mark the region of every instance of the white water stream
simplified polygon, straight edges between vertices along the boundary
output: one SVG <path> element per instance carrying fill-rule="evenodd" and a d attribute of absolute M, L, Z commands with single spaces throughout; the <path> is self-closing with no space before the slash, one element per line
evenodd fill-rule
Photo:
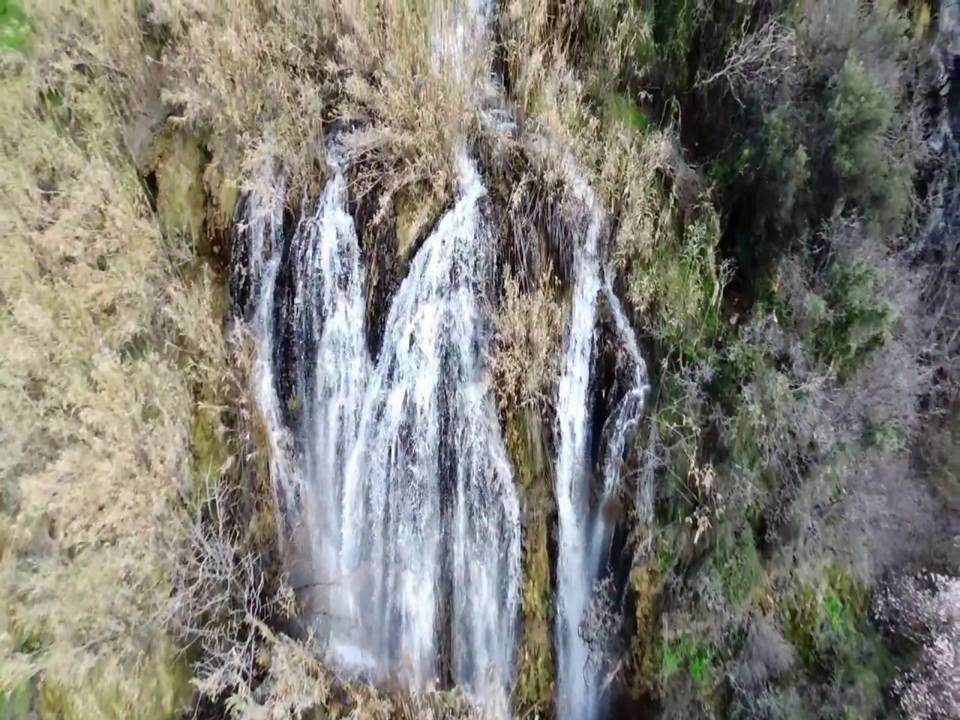
<path fill-rule="evenodd" d="M 253 326 L 259 345 L 254 387 L 271 439 L 271 473 L 301 537 L 307 537 L 317 609 L 316 624 L 331 660 L 341 667 L 376 678 L 395 676 L 418 689 L 439 681 L 444 662 L 456 682 L 505 707 L 513 674 L 520 587 L 520 529 L 518 500 L 497 417 L 484 354 L 490 331 L 483 290 L 494 244 L 479 204 L 486 191 L 472 163 L 461 157 L 459 198 L 417 253 L 389 309 L 380 355 L 374 367 L 366 346 L 364 269 L 353 220 L 346 210 L 346 183 L 337 164 L 313 213 L 301 219 L 284 255 L 278 188 L 273 198 L 249 200 L 250 270 L 258 289 Z M 282 317 L 289 317 L 295 349 L 292 373 L 296 397 L 284 399 L 299 419 L 288 429 L 281 406 L 277 348 L 283 337 Z M 286 316 L 277 309 L 287 296 L 277 278 L 284 258 L 291 276 L 292 304 Z"/>
<path fill-rule="evenodd" d="M 556 496 L 558 511 L 559 540 L 556 589 L 557 709 L 560 718 L 593 720 L 601 714 L 603 689 L 602 662 L 590 655 L 584 635 L 594 630 L 583 625 L 596 585 L 601 577 L 613 527 L 601 509 L 619 493 L 621 466 L 628 442 L 643 410 L 647 390 L 646 371 L 634 334 L 601 267 L 599 241 L 604 217 L 592 192 L 577 170 L 571 170 L 571 188 L 577 203 L 584 208 L 586 219 L 581 241 L 574 250 L 572 311 L 567 331 L 557 397 L 557 423 Z M 630 357 L 633 374 L 627 390 L 607 421 L 607 447 L 601 464 L 602 484 L 599 498 L 591 497 L 594 485 L 589 453 L 591 442 L 591 390 L 597 349 L 598 305 L 602 293 L 613 316 L 621 346 Z"/>
<path fill-rule="evenodd" d="M 394 679 L 415 690 L 451 682 L 468 688 L 492 716 L 508 716 L 519 638 L 521 571 L 520 506 L 494 403 L 486 359 L 490 338 L 487 289 L 496 241 L 482 207 L 487 192 L 473 163 L 464 155 L 457 159 L 459 184 L 456 200 L 417 252 L 389 307 L 379 357 L 371 358 L 367 343 L 364 257 L 349 209 L 340 154 L 333 150 L 330 177 L 313 211 L 303 214 L 285 247 L 283 232 L 284 178 L 271 169 L 266 183 L 272 190 L 249 194 L 239 226 L 245 243 L 249 322 L 257 343 L 253 390 L 267 428 L 273 484 L 306 569 L 303 593 L 313 603 L 312 623 L 330 663 L 346 672 L 379 681 Z M 597 583 L 604 575 L 614 527 L 600 509 L 619 494 L 623 461 L 644 406 L 647 389 L 646 368 L 601 258 L 602 211 L 580 172 L 571 171 L 568 184 L 584 221 L 574 254 L 572 304 L 556 398 L 555 465 L 558 536 L 556 603 L 557 717 L 567 719 L 594 720 L 605 713 L 603 664 L 589 654 L 583 624 Z M 630 371 L 604 426 L 601 458 L 591 458 L 591 423 L 601 306 L 608 309 Z M 486 40 L 488 2 L 473 0 L 435 35 L 435 61 L 464 69 Z"/>

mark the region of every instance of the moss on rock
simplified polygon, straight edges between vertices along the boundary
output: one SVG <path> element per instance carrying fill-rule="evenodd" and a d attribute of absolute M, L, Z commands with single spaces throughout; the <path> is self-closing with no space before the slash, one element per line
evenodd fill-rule
<path fill-rule="evenodd" d="M 655 686 L 657 669 L 656 652 L 654 641 L 657 612 L 656 603 L 661 574 L 657 557 L 652 555 L 646 561 L 634 567 L 629 578 L 630 588 L 634 595 L 635 608 L 634 617 L 635 628 L 631 639 L 629 659 L 630 663 L 630 674 L 629 690 L 635 698 L 651 692 Z"/>
<path fill-rule="evenodd" d="M 184 236 L 191 240 L 198 254 L 202 256 L 209 254 L 210 250 L 205 231 L 207 204 L 206 188 L 204 182 L 204 171 L 207 160 L 206 153 L 198 137 L 188 133 L 173 132 L 162 135 L 156 139 L 153 153 L 157 195 L 157 212 L 162 233 L 165 237 Z"/>
<path fill-rule="evenodd" d="M 542 716 L 549 715 L 553 697 L 554 667 L 552 636 L 553 616 L 549 543 L 554 507 L 550 469 L 544 442 L 542 419 L 533 408 L 514 408 L 507 414 L 507 446 L 517 472 L 523 511 L 523 578 L 522 601 L 522 636 L 519 653 L 519 669 L 515 694 L 518 715 L 537 713 Z"/>
<path fill-rule="evenodd" d="M 140 658 L 141 669 L 135 687 L 131 687 L 132 678 L 107 674 L 99 677 L 96 687 L 89 688 L 80 696 L 48 675 L 39 684 L 35 707 L 38 717 L 42 720 L 87 720 L 124 717 L 139 720 L 165 720 L 179 717 L 184 707 L 188 706 L 194 691 L 191 682 L 192 673 L 187 662 L 169 640 L 162 640 Z M 136 703 L 129 702 L 135 695 Z"/>

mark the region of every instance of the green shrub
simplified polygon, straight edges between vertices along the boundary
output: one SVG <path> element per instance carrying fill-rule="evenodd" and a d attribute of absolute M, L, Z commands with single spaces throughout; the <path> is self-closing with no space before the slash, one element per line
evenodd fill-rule
<path fill-rule="evenodd" d="M 775 191 L 769 212 L 778 229 L 781 229 L 794 219 L 795 211 L 805 203 L 811 174 L 808 152 L 793 118 L 787 108 L 781 107 L 775 109 L 764 116 L 763 136 L 765 153 L 764 158 L 766 181 Z"/>
<path fill-rule="evenodd" d="M 882 295 L 883 276 L 872 264 L 862 259 L 835 262 L 829 269 L 825 297 L 812 295 L 808 301 L 807 312 L 812 322 L 810 342 L 815 356 L 819 361 L 837 369 L 842 377 L 858 368 L 869 353 L 885 344 L 889 340 L 898 317 L 896 310 Z"/>
<path fill-rule="evenodd" d="M 618 248 L 621 263 L 629 268 L 627 276 L 627 296 L 636 309 L 651 313 L 651 329 L 667 353 L 676 353 L 690 359 L 702 359 L 721 328 L 720 303 L 726 276 L 725 266 L 716 257 L 719 235 L 719 220 L 710 206 L 699 207 L 690 222 L 683 224 L 681 212 L 668 201 L 661 220 L 659 243 L 655 252 L 649 257 L 631 257 L 631 248 L 625 243 Z"/>
<path fill-rule="evenodd" d="M 874 79 L 861 59 L 851 52 L 835 80 L 829 115 L 832 126 L 832 165 L 840 184 L 840 191 L 859 205 L 869 217 L 886 229 L 897 230 L 910 204 L 912 166 L 888 140 L 897 109 L 896 97 Z"/>

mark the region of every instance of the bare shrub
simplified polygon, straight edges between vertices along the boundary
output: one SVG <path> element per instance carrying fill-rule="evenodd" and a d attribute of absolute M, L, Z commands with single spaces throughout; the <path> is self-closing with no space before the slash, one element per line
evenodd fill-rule
<path fill-rule="evenodd" d="M 175 632 L 182 646 L 198 653 L 193 669 L 198 690 L 213 700 L 239 688 L 251 688 L 258 670 L 261 639 L 256 625 L 265 620 L 291 614 L 293 609 L 292 593 L 283 585 L 271 596 L 274 583 L 263 566 L 263 560 L 257 548 L 245 549 L 236 520 L 236 493 L 218 479 L 208 487 L 209 496 L 194 518 L 182 517 L 181 545 L 173 548 L 174 554 L 170 562 L 173 594 L 164 614 L 165 624 Z"/>
<path fill-rule="evenodd" d="M 753 616 L 750 621 L 746 639 L 738 660 L 732 671 L 731 680 L 739 692 L 754 693 L 769 682 L 782 676 L 792 668 L 794 663 L 794 652 L 792 647 L 777 629 L 761 616 Z"/>
<path fill-rule="evenodd" d="M 587 663 L 595 669 L 606 687 L 612 681 L 621 667 L 621 658 L 626 648 L 622 638 L 623 620 L 622 612 L 616 601 L 616 587 L 612 576 L 607 576 L 594 584 L 589 602 L 578 630 L 578 634 L 583 640 L 587 649 Z"/>
<path fill-rule="evenodd" d="M 877 619 L 888 631 L 917 643 L 920 647 L 918 656 L 913 666 L 901 674 L 895 682 L 894 689 L 900 697 L 901 706 L 908 717 L 918 720 L 931 720 L 960 716 L 960 578 L 930 573 L 918 576 L 896 578 L 886 585 L 875 598 L 873 610 Z"/>
<path fill-rule="evenodd" d="M 696 88 L 707 89 L 716 85 L 724 85 L 739 105 L 744 106 L 741 96 L 748 93 L 764 96 L 771 95 L 785 84 L 791 83 L 796 69 L 796 42 L 793 30 L 775 20 L 770 20 L 752 32 L 743 32 L 738 40 L 729 48 L 721 66 L 710 74 L 701 71 L 695 83 Z"/>

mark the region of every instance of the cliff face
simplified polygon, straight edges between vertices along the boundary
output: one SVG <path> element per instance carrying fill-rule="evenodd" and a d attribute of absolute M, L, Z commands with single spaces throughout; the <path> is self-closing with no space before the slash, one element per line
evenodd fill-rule
<path fill-rule="evenodd" d="M 0 286 L 4 413 L 0 543 L 2 561 L 0 710 L 51 717 L 171 717 L 184 711 L 258 718 L 301 715 L 462 716 L 478 713 L 479 657 L 497 657 L 498 713 L 550 717 L 950 716 L 957 696 L 930 649 L 957 630 L 928 614 L 952 601 L 958 562 L 958 279 L 960 275 L 960 17 L 955 6 L 801 2 L 778 5 L 664 0 L 563 6 L 528 0 L 490 4 L 483 44 L 429 42 L 459 16 L 428 3 L 354 7 L 350 4 L 157 2 L 108 14 L 97 6 L 16 5 L 0 13 L 4 220 L 10 247 Z M 324 550 L 339 542 L 314 491 L 339 469 L 321 471 L 324 394 L 344 368 L 312 357 L 335 311 L 318 299 L 351 283 L 316 274 L 305 293 L 295 262 L 327 246 L 320 213 L 341 162 L 344 194 L 336 217 L 355 231 L 362 354 L 384 386 L 423 394 L 390 435 L 388 403 L 343 436 L 382 439 L 355 468 L 360 505 L 387 487 L 377 558 L 417 545 L 398 568 L 436 551 L 436 578 L 398 594 L 389 562 L 368 596 L 318 576 Z M 430 653 L 378 631 L 391 667 L 359 671 L 329 649 L 341 634 L 324 603 L 353 591 L 363 627 L 384 625 L 381 604 L 409 623 L 414 590 L 432 590 L 430 628 L 411 633 Z M 256 266 L 255 236 L 278 253 L 272 346 L 264 346 L 253 317 L 263 276 L 230 279 L 237 266 Z M 481 185 L 469 234 L 448 218 L 466 216 L 460 156 L 473 158 Z M 402 308 L 446 308 L 434 342 L 424 341 L 432 315 L 413 313 L 403 336 Z M 436 510 L 397 519 L 433 491 Z M 568 692 L 573 661 L 591 699 Z M 515 533 L 517 572 L 498 566 Z M 249 207 L 275 192 L 269 223 Z M 597 567 L 570 580 L 578 552 Z M 297 314 L 317 305 L 313 326 Z"/>

